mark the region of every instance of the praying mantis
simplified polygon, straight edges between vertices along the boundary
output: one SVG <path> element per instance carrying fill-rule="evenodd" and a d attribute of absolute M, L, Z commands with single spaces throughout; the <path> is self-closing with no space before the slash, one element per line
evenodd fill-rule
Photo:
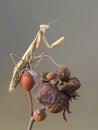
<path fill-rule="evenodd" d="M 49 28 L 51 26 L 47 25 L 43 25 L 45 24 L 41 25 L 40 24 L 40 28 L 35 38 L 30 45 L 22 57 L 23 58 L 21 58 L 16 55 L 12 53 L 10 55 L 13 62 L 15 66 L 15 67 L 13 71 L 12 78 L 10 82 L 8 90 L 11 92 L 13 92 L 15 87 L 19 84 L 21 75 L 21 71 L 28 66 L 30 66 L 31 68 L 32 58 L 34 58 L 34 54 L 35 50 L 39 48 L 41 39 L 42 37 L 42 39 L 45 44 L 47 48 L 51 48 L 61 45 L 64 41 L 64 37 L 62 37 L 52 44 L 50 45 L 47 40 L 45 36 L 45 33 Z M 37 57 L 35 57 L 35 60 L 41 58 L 45 57 L 49 57 L 51 59 L 48 55 L 45 55 L 45 53 L 40 53 L 42 54 Z M 19 61 L 17 64 L 15 61 L 15 57 L 19 59 Z"/>

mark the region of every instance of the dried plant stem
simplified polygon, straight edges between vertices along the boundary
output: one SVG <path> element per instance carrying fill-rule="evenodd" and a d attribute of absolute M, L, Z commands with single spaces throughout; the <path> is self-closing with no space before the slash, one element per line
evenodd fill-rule
<path fill-rule="evenodd" d="M 34 122 L 36 121 L 33 119 L 33 116 L 31 116 L 29 122 L 27 130 L 31 130 Z"/>
<path fill-rule="evenodd" d="M 27 91 L 29 99 L 30 105 L 30 112 L 32 116 L 33 113 L 33 104 L 32 97 L 30 89 L 29 91 Z"/>
<path fill-rule="evenodd" d="M 29 97 L 30 107 L 30 118 L 27 130 L 31 130 L 34 122 L 36 121 L 33 119 L 33 105 L 32 96 L 30 91 L 27 91 Z"/>

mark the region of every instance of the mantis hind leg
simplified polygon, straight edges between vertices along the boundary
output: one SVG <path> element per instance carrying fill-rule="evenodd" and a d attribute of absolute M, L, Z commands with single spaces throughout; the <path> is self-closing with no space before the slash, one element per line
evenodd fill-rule
<path fill-rule="evenodd" d="M 38 56 L 34 57 L 34 60 L 31 62 L 33 63 L 37 60 L 38 60 L 35 66 L 34 65 L 34 69 L 36 69 L 38 65 L 41 61 L 43 58 L 48 58 L 57 66 L 61 66 L 55 62 L 55 61 L 51 56 L 47 55 L 43 52 Z"/>
<path fill-rule="evenodd" d="M 17 68 L 17 64 L 15 60 L 15 58 L 16 58 L 23 61 L 24 63 L 24 60 L 19 57 L 15 54 L 11 53 L 10 56 L 12 61 L 16 68 Z M 19 76 L 21 74 L 20 70 L 18 69 Z"/>

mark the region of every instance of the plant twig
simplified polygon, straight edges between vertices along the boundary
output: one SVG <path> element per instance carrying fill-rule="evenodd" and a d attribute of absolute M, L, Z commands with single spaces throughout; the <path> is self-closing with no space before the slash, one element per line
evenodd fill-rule
<path fill-rule="evenodd" d="M 36 121 L 34 120 L 33 116 L 31 116 L 29 122 L 27 130 L 31 130 L 34 122 Z"/>
<path fill-rule="evenodd" d="M 29 99 L 30 105 L 30 113 L 32 116 L 33 112 L 33 104 L 32 97 L 30 89 L 29 91 L 27 91 Z"/>
<path fill-rule="evenodd" d="M 33 103 L 32 98 L 31 91 L 27 91 L 29 97 L 30 107 L 30 118 L 27 130 L 31 130 L 34 122 L 35 122 L 35 121 L 33 117 Z"/>

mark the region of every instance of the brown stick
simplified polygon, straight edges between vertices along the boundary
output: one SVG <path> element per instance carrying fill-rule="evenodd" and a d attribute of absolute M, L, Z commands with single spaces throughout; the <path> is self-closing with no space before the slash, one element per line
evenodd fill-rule
<path fill-rule="evenodd" d="M 33 111 L 33 104 L 32 97 L 30 89 L 29 91 L 27 91 L 29 99 L 30 107 L 30 113 L 32 117 Z"/>
<path fill-rule="evenodd" d="M 36 121 L 33 119 L 33 104 L 32 97 L 30 89 L 29 91 L 27 91 L 29 99 L 30 105 L 30 116 L 31 114 L 30 118 L 27 130 L 31 130 L 34 122 Z"/>
<path fill-rule="evenodd" d="M 33 119 L 33 116 L 31 116 L 29 122 L 27 130 L 31 130 L 34 122 L 36 121 Z"/>

